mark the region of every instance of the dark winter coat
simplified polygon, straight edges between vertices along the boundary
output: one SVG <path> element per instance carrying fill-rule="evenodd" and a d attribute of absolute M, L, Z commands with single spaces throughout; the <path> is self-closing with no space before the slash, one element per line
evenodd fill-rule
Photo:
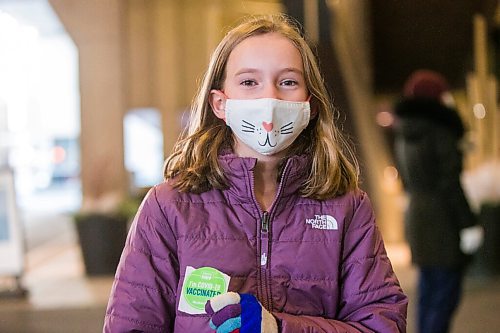
<path fill-rule="evenodd" d="M 464 195 L 460 182 L 463 155 L 458 145 L 465 130 L 455 110 L 444 106 L 434 101 L 418 99 L 403 101 L 396 106 L 396 113 L 398 117 L 395 134 L 395 155 L 405 190 L 409 196 L 409 204 L 405 216 L 406 235 L 411 248 L 413 262 L 420 266 L 435 266 L 453 268 L 460 268 L 466 263 L 466 257 L 460 249 L 460 230 L 475 224 L 475 218 Z"/>

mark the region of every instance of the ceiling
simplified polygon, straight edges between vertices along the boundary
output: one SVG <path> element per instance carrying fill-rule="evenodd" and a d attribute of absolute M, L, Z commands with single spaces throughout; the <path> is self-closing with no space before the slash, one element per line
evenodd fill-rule
<path fill-rule="evenodd" d="M 465 74 L 473 69 L 473 17 L 475 13 L 482 13 L 491 24 L 500 0 L 370 0 L 373 52 L 374 84 L 377 93 L 390 93 L 399 92 L 405 80 L 414 69 L 427 68 L 439 71 L 445 75 L 453 88 L 461 88 L 465 86 Z"/>
<path fill-rule="evenodd" d="M 374 76 L 375 93 L 392 93 L 399 92 L 405 80 L 412 71 L 419 68 L 430 68 L 441 72 L 447 77 L 454 88 L 461 88 L 465 86 L 465 74 L 473 69 L 473 14 L 483 13 L 492 27 L 495 11 L 500 5 L 500 0 L 367 0 L 370 12 L 373 48 L 372 60 Z M 64 29 L 46 0 L 0 0 L 0 10 L 10 13 L 26 23 L 34 26 L 44 35 L 61 33 Z M 289 10 L 295 10 L 300 17 L 303 4 L 294 0 L 285 0 Z"/>

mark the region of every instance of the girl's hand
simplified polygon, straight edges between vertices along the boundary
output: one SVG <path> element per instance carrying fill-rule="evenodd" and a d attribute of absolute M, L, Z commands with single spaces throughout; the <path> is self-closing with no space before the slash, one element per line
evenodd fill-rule
<path fill-rule="evenodd" d="M 217 296 L 208 301 L 205 306 L 206 312 L 212 317 L 210 321 L 210 327 L 218 333 L 230 333 L 234 332 L 247 333 L 277 333 L 278 331 L 276 320 L 258 301 L 256 297 L 250 294 L 240 294 L 233 292 L 229 292 Z"/>

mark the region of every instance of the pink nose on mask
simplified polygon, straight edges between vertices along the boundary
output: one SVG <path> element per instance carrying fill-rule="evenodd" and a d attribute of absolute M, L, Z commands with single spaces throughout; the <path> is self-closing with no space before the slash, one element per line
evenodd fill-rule
<path fill-rule="evenodd" d="M 271 123 L 263 122 L 262 125 L 264 129 L 268 132 L 271 132 L 273 128 L 273 123 Z"/>

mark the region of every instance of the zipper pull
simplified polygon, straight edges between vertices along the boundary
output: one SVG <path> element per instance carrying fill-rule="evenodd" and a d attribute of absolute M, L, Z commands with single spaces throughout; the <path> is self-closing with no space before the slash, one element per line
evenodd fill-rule
<path fill-rule="evenodd" d="M 261 266 L 265 266 L 267 263 L 267 254 L 265 253 L 264 252 L 261 256 Z"/>
<path fill-rule="evenodd" d="M 267 233 L 268 232 L 269 222 L 268 212 L 264 212 L 261 219 L 261 230 L 263 233 Z"/>

